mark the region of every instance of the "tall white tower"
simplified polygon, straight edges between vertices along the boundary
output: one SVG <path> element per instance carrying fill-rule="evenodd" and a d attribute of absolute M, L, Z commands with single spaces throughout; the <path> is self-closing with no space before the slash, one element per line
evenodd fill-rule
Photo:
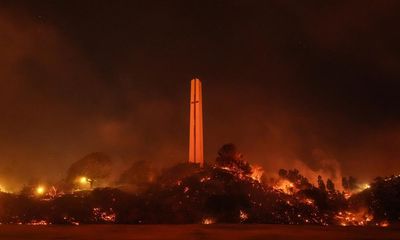
<path fill-rule="evenodd" d="M 190 105 L 190 128 L 189 151 L 189 162 L 199 164 L 201 168 L 204 166 L 203 147 L 203 125 L 202 102 L 202 87 L 201 82 L 198 78 L 191 79 Z"/>

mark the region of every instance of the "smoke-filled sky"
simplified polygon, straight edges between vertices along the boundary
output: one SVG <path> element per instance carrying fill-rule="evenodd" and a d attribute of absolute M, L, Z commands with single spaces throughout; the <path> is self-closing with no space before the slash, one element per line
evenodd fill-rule
<path fill-rule="evenodd" d="M 203 82 L 205 154 L 207 161 L 214 161 L 218 148 L 225 143 L 234 142 L 250 162 L 260 164 L 270 173 L 281 167 L 303 167 L 313 171 L 350 175 L 363 179 L 400 172 L 400 30 L 400 4 L 397 0 L 378 1 L 301 1 L 263 0 L 255 1 L 239 0 L 215 1 L 50 1 L 1 1 L 0 7 L 0 180 L 10 184 L 20 184 L 37 179 L 58 179 L 64 177 L 68 166 L 88 153 L 98 151 L 108 153 L 113 159 L 129 166 L 134 160 L 149 160 L 162 167 L 187 160 L 189 112 L 189 84 L 192 77 L 199 77 Z"/>

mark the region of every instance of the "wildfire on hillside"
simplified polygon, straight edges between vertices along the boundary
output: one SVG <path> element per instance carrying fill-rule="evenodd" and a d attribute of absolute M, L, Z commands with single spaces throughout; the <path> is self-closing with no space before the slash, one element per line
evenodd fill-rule
<path fill-rule="evenodd" d="M 238 154 L 234 146 L 229 145 L 222 148 L 214 164 L 209 164 L 203 168 L 193 164 L 179 164 L 168 169 L 152 179 L 145 188 L 135 192 L 130 192 L 117 188 L 92 188 L 91 184 L 95 181 L 84 175 L 78 175 L 74 177 L 75 188 L 71 190 L 44 184 L 28 187 L 18 194 L 0 192 L 0 223 L 7 223 L 37 225 L 62 224 L 78 225 L 88 223 L 196 223 L 203 224 L 226 223 L 259 223 L 304 224 L 352 226 L 388 226 L 391 222 L 399 220 L 400 214 L 397 210 L 399 199 L 387 196 L 399 196 L 400 175 L 384 178 L 378 178 L 371 184 L 355 184 L 355 180 L 345 181 L 345 191 L 338 191 L 329 179 L 325 182 L 321 176 L 318 177 L 318 186 L 313 185 L 296 169 L 279 171 L 279 177 L 267 182 L 262 168 L 248 163 L 244 160 L 242 154 Z M 148 179 L 149 174 L 143 174 L 144 178 Z"/>

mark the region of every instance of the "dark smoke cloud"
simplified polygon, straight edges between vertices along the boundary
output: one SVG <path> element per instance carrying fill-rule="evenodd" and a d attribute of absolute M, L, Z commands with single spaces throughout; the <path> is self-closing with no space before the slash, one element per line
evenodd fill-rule
<path fill-rule="evenodd" d="M 279 168 L 299 166 L 310 172 L 323 173 L 338 177 L 342 174 L 370 178 L 399 171 L 400 141 L 398 101 L 399 77 L 399 35 L 397 28 L 399 4 L 395 1 L 365 1 L 361 4 L 357 1 L 338 2 L 334 1 L 294 3 L 283 1 L 204 1 L 200 3 L 180 1 L 155 1 L 150 3 L 97 1 L 96 3 L 77 1 L 8 2 L 1 3 L 0 26 L 0 105 L 2 112 L 0 128 L 0 180 L 10 184 L 21 184 L 31 179 L 56 180 L 63 177 L 69 165 L 89 153 L 96 151 L 104 152 L 127 168 L 135 161 L 151 161 L 160 167 L 186 160 L 188 132 L 188 97 L 189 81 L 195 74 L 202 79 L 204 87 L 205 155 L 208 160 L 215 159 L 217 150 L 223 143 L 232 142 L 238 145 L 248 161 L 260 163 L 271 174 Z"/>

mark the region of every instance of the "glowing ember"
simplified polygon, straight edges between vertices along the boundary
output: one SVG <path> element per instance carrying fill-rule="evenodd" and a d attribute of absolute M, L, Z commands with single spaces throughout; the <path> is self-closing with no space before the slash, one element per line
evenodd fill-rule
<path fill-rule="evenodd" d="M 211 177 L 204 177 L 200 179 L 200 182 L 203 182 L 201 183 L 211 180 Z"/>
<path fill-rule="evenodd" d="M 339 224 L 342 226 L 365 226 L 369 224 L 373 219 L 373 216 L 366 211 L 362 210 L 358 212 L 352 212 L 348 211 L 340 212 L 335 216 L 335 219 L 338 220 Z"/>
<path fill-rule="evenodd" d="M 45 226 L 51 224 L 44 220 L 32 220 L 31 222 L 27 223 L 27 225 L 40 226 Z"/>
<path fill-rule="evenodd" d="M 351 192 L 344 192 L 344 196 L 347 201 L 352 195 Z"/>
<path fill-rule="evenodd" d="M 184 193 L 187 193 L 189 191 L 189 187 L 185 187 L 184 189 Z"/>
<path fill-rule="evenodd" d="M 102 211 L 102 209 L 100 208 L 93 208 L 93 215 L 96 221 L 100 220 L 106 222 L 114 223 L 116 219 L 116 215 L 112 208 L 110 208 L 106 211 Z"/>
<path fill-rule="evenodd" d="M 63 219 L 65 220 L 63 221 L 67 221 L 65 222 L 73 225 L 78 226 L 81 224 L 72 217 L 65 216 Z"/>
<path fill-rule="evenodd" d="M 304 198 L 306 199 L 303 199 L 303 203 L 307 204 L 308 205 L 313 205 L 314 204 L 314 200 L 308 198 Z"/>
<path fill-rule="evenodd" d="M 240 214 L 239 215 L 241 222 L 246 221 L 248 218 L 248 214 L 245 212 L 241 210 L 240 209 Z"/>
<path fill-rule="evenodd" d="M 388 227 L 389 226 L 389 222 L 387 221 L 383 221 L 379 223 L 378 226 L 383 227 Z"/>

